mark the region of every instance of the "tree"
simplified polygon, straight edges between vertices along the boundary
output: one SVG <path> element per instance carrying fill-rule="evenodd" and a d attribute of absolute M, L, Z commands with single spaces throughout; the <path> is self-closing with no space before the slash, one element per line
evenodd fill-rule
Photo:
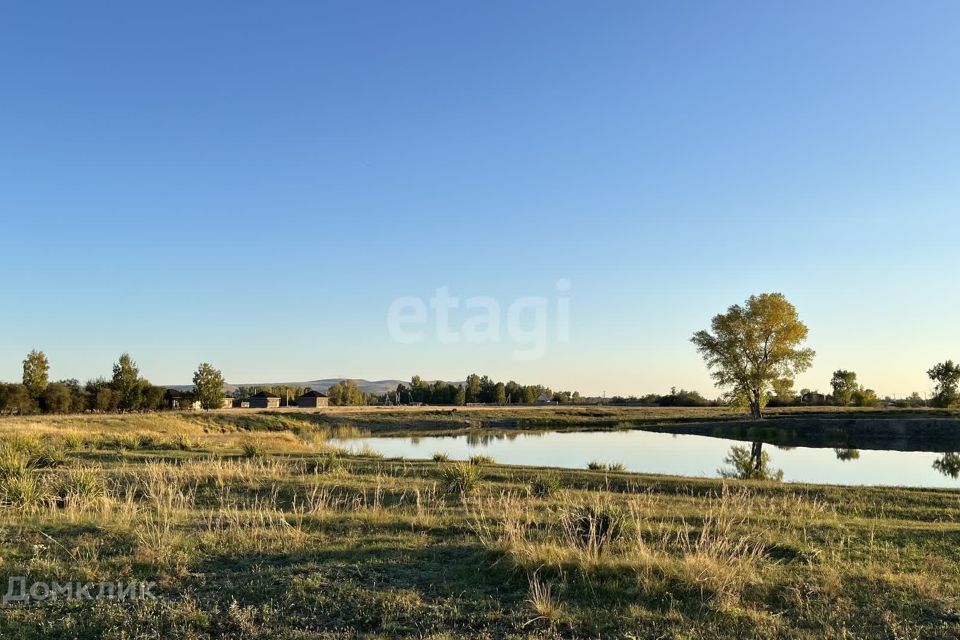
<path fill-rule="evenodd" d="M 54 383 L 48 384 L 41 397 L 41 406 L 44 412 L 49 413 L 69 413 L 73 407 L 73 397 L 70 388 L 64 383 Z"/>
<path fill-rule="evenodd" d="M 854 394 L 859 388 L 857 381 L 857 377 L 855 372 L 843 370 L 838 370 L 834 372 L 830 383 L 833 388 L 833 396 L 836 403 L 842 406 L 849 405 L 853 398 Z"/>
<path fill-rule="evenodd" d="M 197 399 L 201 403 L 201 408 L 205 410 L 214 409 L 220 409 L 223 405 L 223 393 L 224 379 L 220 371 L 216 369 L 209 363 L 201 363 L 193 377 L 193 382 Z"/>
<path fill-rule="evenodd" d="M 777 402 L 784 405 L 793 403 L 796 399 L 797 395 L 793 387 L 794 381 L 788 378 L 780 378 L 773 381 L 771 384 L 774 396 Z"/>
<path fill-rule="evenodd" d="M 140 384 L 139 370 L 136 364 L 128 353 L 123 353 L 113 368 L 112 389 L 116 394 L 117 406 L 120 410 L 131 411 L 140 408 L 142 396 L 142 388 Z"/>
<path fill-rule="evenodd" d="M 0 386 L 0 413 L 4 413 L 22 415 L 31 414 L 37 412 L 37 403 L 34 399 L 25 385 L 21 384 L 6 384 Z"/>
<path fill-rule="evenodd" d="M 329 398 L 329 404 L 335 406 L 363 406 L 366 402 L 366 396 L 352 380 L 345 380 L 335 384 L 328 389 L 327 394 Z"/>
<path fill-rule="evenodd" d="M 493 400 L 496 404 L 501 405 L 506 404 L 506 392 L 504 383 L 503 382 L 495 384 L 493 392 Z"/>
<path fill-rule="evenodd" d="M 142 396 L 141 408 L 151 411 L 157 411 L 170 407 L 165 388 L 153 385 L 143 379 L 142 383 L 141 398 Z"/>
<path fill-rule="evenodd" d="M 958 392 L 958 386 L 960 386 L 960 365 L 954 364 L 951 359 L 935 366 L 927 372 L 929 377 L 936 383 L 934 394 L 931 403 L 934 407 L 946 408 L 955 405 L 960 399 Z"/>
<path fill-rule="evenodd" d="M 480 402 L 481 386 L 481 378 L 476 374 L 471 374 L 466 378 L 465 401 L 467 403 L 475 403 Z"/>
<path fill-rule="evenodd" d="M 853 393 L 852 397 L 853 403 L 858 407 L 871 407 L 879 405 L 879 400 L 875 391 L 871 389 L 866 389 L 861 386 Z"/>
<path fill-rule="evenodd" d="M 780 379 L 792 379 L 811 365 L 815 353 L 812 349 L 799 347 L 807 339 L 808 329 L 799 319 L 795 308 L 780 292 L 749 297 L 744 306 L 732 305 L 726 313 L 715 316 L 711 322 L 712 331 L 698 331 L 691 339 L 706 362 L 718 387 L 730 388 L 733 393 L 747 393 L 749 400 L 751 414 L 754 419 L 762 419 L 762 403 L 774 381 Z"/>
<path fill-rule="evenodd" d="M 41 351 L 32 350 L 23 361 L 23 384 L 34 399 L 39 399 L 48 385 L 49 363 L 45 353 Z"/>

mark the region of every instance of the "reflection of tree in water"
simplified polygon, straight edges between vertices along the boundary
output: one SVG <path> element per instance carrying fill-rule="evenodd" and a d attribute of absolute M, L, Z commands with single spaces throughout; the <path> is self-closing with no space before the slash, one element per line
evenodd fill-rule
<path fill-rule="evenodd" d="M 733 445 L 724 460 L 726 466 L 718 469 L 718 473 L 725 478 L 756 480 L 765 480 L 782 481 L 783 471 L 772 467 L 768 453 L 763 450 L 763 442 L 754 442 L 748 450 L 746 446 Z"/>
<path fill-rule="evenodd" d="M 835 448 L 834 450 L 837 459 L 841 461 L 849 461 L 858 460 L 860 457 L 860 453 L 858 449 L 848 448 Z"/>
<path fill-rule="evenodd" d="M 960 478 L 960 453 L 954 452 L 942 453 L 942 456 L 933 462 L 933 467 L 941 473 L 954 479 Z"/>

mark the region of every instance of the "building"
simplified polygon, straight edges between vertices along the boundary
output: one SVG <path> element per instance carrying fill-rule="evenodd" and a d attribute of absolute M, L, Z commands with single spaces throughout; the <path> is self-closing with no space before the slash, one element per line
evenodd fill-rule
<path fill-rule="evenodd" d="M 545 393 L 543 393 L 537 398 L 536 403 L 539 404 L 556 404 L 554 400 L 549 396 Z"/>
<path fill-rule="evenodd" d="M 233 408 L 235 405 L 235 399 L 226 395 L 223 400 L 222 408 Z"/>
<path fill-rule="evenodd" d="M 312 390 L 298 397 L 296 400 L 298 408 L 318 408 L 327 407 L 329 402 L 328 396 L 315 390 Z"/>
<path fill-rule="evenodd" d="M 278 408 L 280 405 L 280 397 L 268 392 L 262 391 L 249 398 L 249 404 L 250 408 Z"/>

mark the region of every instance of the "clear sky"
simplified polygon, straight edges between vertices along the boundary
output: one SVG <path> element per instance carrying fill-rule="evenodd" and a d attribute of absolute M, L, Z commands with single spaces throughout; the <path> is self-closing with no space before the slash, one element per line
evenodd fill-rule
<path fill-rule="evenodd" d="M 105 376 L 121 351 L 131 352 L 154 383 L 188 383 L 198 362 L 210 360 L 234 383 L 341 377 L 462 379 L 470 371 L 607 395 L 664 391 L 674 385 L 716 394 L 689 337 L 715 314 L 752 293 L 782 291 L 796 304 L 819 356 L 798 386 L 826 389 L 832 369 L 850 368 L 881 395 L 930 391 L 925 371 L 938 360 L 960 357 L 957 251 L 960 210 L 960 2 L 913 2 L 171 2 L 4 3 L 0 12 L 0 294 L 0 379 L 19 380 L 21 359 L 34 346 L 48 352 L 54 378 Z M 455 297 L 491 296 L 502 308 L 500 342 L 448 341 L 428 329 L 419 343 L 399 341 L 388 331 L 388 310 L 399 297 L 431 298 L 443 286 Z M 569 341 L 550 331 L 543 356 L 518 360 L 516 340 L 507 335 L 508 308 L 524 295 L 546 297 L 551 328 L 561 296 L 569 299 Z M 450 322 L 455 331 L 472 315 L 460 308 Z"/>

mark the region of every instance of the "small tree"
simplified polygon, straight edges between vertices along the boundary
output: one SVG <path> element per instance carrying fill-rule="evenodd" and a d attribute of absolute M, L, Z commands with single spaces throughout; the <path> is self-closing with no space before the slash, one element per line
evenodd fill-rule
<path fill-rule="evenodd" d="M 782 294 L 775 293 L 749 297 L 744 306 L 732 305 L 726 313 L 715 316 L 712 321 L 712 331 L 699 331 L 691 339 L 705 360 L 718 387 L 727 387 L 734 395 L 745 394 L 748 398 L 753 419 L 762 419 L 762 405 L 774 381 L 791 380 L 799 373 L 809 368 L 815 353 L 812 349 L 798 347 L 807 338 L 808 328 L 799 319 L 796 309 Z"/>
<path fill-rule="evenodd" d="M 209 363 L 201 363 L 193 377 L 193 382 L 197 399 L 200 403 L 202 408 L 206 410 L 220 408 L 223 406 L 223 393 L 224 379 L 220 371 L 216 369 Z"/>
<path fill-rule="evenodd" d="M 851 371 L 842 370 L 838 370 L 833 373 L 831 384 L 833 388 L 833 396 L 836 403 L 842 406 L 848 405 L 853 399 L 854 395 L 859 389 L 856 373 Z"/>
<path fill-rule="evenodd" d="M 48 383 L 49 363 L 46 355 L 43 351 L 32 350 L 23 361 L 23 384 L 34 399 L 39 399 L 47 387 Z"/>
<path fill-rule="evenodd" d="M 138 409 L 141 405 L 142 393 L 142 388 L 139 377 L 139 370 L 135 362 L 128 353 L 123 353 L 113 368 L 112 388 L 116 395 L 117 406 L 120 410 L 131 411 Z"/>
<path fill-rule="evenodd" d="M 950 407 L 956 404 L 960 398 L 958 391 L 960 384 L 960 365 L 954 364 L 951 359 L 935 366 L 927 372 L 929 377 L 936 383 L 934 395 L 931 401 L 933 406 L 943 408 Z"/>

